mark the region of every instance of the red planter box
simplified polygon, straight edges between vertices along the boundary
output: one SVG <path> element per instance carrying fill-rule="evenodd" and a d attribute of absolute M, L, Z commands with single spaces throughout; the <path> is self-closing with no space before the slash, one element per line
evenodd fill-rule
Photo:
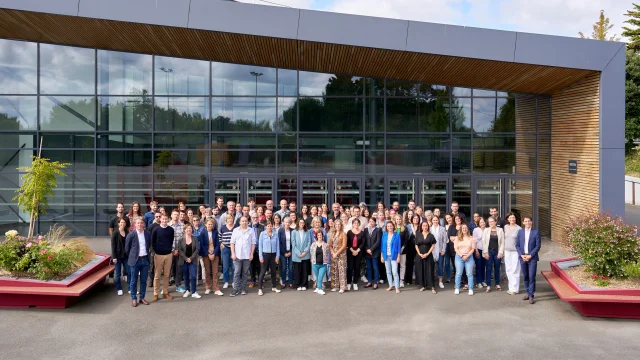
<path fill-rule="evenodd" d="M 543 271 L 542 274 L 560 298 L 564 301 L 568 302 L 584 316 L 592 317 L 640 319 L 640 289 L 614 289 L 584 288 L 572 280 L 561 267 L 576 260 L 575 258 L 568 258 L 559 260 L 551 261 L 551 271 Z"/>
<path fill-rule="evenodd" d="M 94 260 L 61 281 L 44 281 L 29 279 L 24 279 L 0 277 L 0 307 L 25 308 L 31 307 L 48 308 L 65 308 L 77 302 L 80 297 L 96 285 L 104 281 L 105 277 L 115 270 L 110 263 L 110 256 L 97 253 Z"/>

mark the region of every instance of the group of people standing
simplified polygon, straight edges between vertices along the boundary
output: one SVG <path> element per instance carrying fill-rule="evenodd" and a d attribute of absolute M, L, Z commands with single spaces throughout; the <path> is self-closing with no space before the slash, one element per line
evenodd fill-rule
<path fill-rule="evenodd" d="M 196 213 L 181 203 L 169 213 L 154 201 L 149 203 L 150 211 L 142 215 L 140 203 L 134 202 L 126 215 L 123 204 L 117 204 L 117 213 L 109 225 L 117 293 L 123 295 L 121 277 L 128 276 L 132 305 L 149 304 L 145 299 L 147 283 L 153 288 L 153 301 L 163 298 L 171 301 L 169 286 L 174 284 L 183 297 L 202 298 L 197 291 L 198 279 L 204 282 L 206 294 L 224 295 L 222 290 L 232 287 L 231 296 L 246 295 L 249 288 L 256 287 L 260 296 L 264 295 L 265 275 L 270 277 L 272 293 L 279 293 L 286 288 L 305 292 L 313 280 L 314 293 L 358 291 L 361 277 L 366 282 L 364 287 L 376 290 L 382 284 L 388 284 L 387 290 L 399 294 L 402 288 L 415 284 L 420 291 L 430 291 L 435 294 L 454 279 L 454 295 L 465 289 L 472 296 L 475 288 L 485 288 L 488 293 L 494 288 L 501 292 L 501 268 L 503 260 L 508 281 L 508 294 L 515 295 L 520 291 L 520 273 L 524 274 L 526 299 L 533 305 L 540 238 L 539 231 L 532 229 L 532 219 L 526 216 L 521 219 L 524 229 L 518 225 L 516 214 L 510 213 L 504 222 L 492 207 L 486 220 L 477 213 L 468 221 L 456 202 L 452 202 L 450 211 L 441 216 L 440 209 L 425 210 L 412 200 L 403 212 L 396 201 L 388 208 L 380 202 L 371 211 L 363 202 L 358 206 L 344 207 L 339 204 L 312 206 L 303 205 L 299 212 L 295 201 L 280 200 L 280 210 L 275 210 L 273 201 L 269 200 L 264 206 L 257 206 L 252 198 L 243 206 L 219 197 L 212 209 L 202 204 Z M 361 272 L 363 262 L 366 268 L 364 276 Z"/>

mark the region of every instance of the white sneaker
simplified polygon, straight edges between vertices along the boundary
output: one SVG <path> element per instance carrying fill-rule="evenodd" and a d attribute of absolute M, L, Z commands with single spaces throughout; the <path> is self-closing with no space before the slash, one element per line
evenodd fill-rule
<path fill-rule="evenodd" d="M 459 289 L 455 289 L 454 292 L 455 295 L 457 295 L 461 292 L 460 291 Z"/>
<path fill-rule="evenodd" d="M 122 277 L 122 278 L 124 282 L 129 282 L 127 280 L 127 276 L 125 275 L 123 276 Z"/>
<path fill-rule="evenodd" d="M 201 298 L 201 294 L 200 296 L 197 292 L 195 292 L 190 296 L 193 298 L 197 298 L 197 299 Z"/>
<path fill-rule="evenodd" d="M 160 295 L 163 295 L 164 293 L 162 289 Z"/>
<path fill-rule="evenodd" d="M 205 291 L 205 295 L 209 295 L 211 292 L 211 290 L 210 289 L 206 289 Z"/>
<path fill-rule="evenodd" d="M 379 280 L 379 284 L 384 284 L 384 280 Z"/>
<path fill-rule="evenodd" d="M 263 296 L 263 292 L 262 289 L 259 289 L 258 294 L 259 296 Z"/>
<path fill-rule="evenodd" d="M 400 286 L 400 288 L 404 288 L 405 286 L 404 281 L 401 281 Z"/>
<path fill-rule="evenodd" d="M 220 273 L 219 278 L 219 280 L 223 280 L 224 278 L 224 274 L 222 273 Z"/>
<path fill-rule="evenodd" d="M 128 291 L 128 294 L 131 294 L 131 291 Z"/>
<path fill-rule="evenodd" d="M 349 284 L 347 286 L 347 291 L 350 291 L 352 286 L 353 285 Z"/>
<path fill-rule="evenodd" d="M 227 283 L 226 281 L 223 286 L 223 289 L 227 289 L 229 285 L 228 281 Z"/>
<path fill-rule="evenodd" d="M 474 291 L 470 289 L 468 293 L 469 293 L 469 296 L 473 296 L 474 295 Z"/>
<path fill-rule="evenodd" d="M 271 291 L 277 293 L 281 293 L 281 290 L 276 288 L 272 288 Z"/>
<path fill-rule="evenodd" d="M 339 290 L 337 288 L 333 288 L 332 287 L 331 292 L 335 292 Z"/>
<path fill-rule="evenodd" d="M 190 291 L 185 291 L 183 295 L 183 298 L 186 298 L 190 296 L 191 295 Z"/>
<path fill-rule="evenodd" d="M 223 296 L 224 294 L 219 290 L 217 291 L 215 291 L 214 294 L 218 296 Z"/>
<path fill-rule="evenodd" d="M 368 281 L 367 277 L 363 275 L 361 278 L 361 282 L 362 281 L 366 283 L 368 283 Z"/>
<path fill-rule="evenodd" d="M 482 284 L 480 283 L 476 285 L 476 287 L 481 289 L 482 288 L 483 288 Z"/>
<path fill-rule="evenodd" d="M 325 295 L 325 292 L 322 290 L 318 290 L 317 293 L 321 295 Z"/>
<path fill-rule="evenodd" d="M 318 291 L 317 287 L 314 291 L 314 293 L 317 293 Z M 332 291 L 333 291 L 333 290 L 332 289 Z"/>
<path fill-rule="evenodd" d="M 439 286 L 442 290 L 444 288 L 444 284 L 441 282 L 439 282 Z"/>
<path fill-rule="evenodd" d="M 122 296 L 123 294 L 123 290 L 118 290 L 117 293 L 118 296 Z"/>
<path fill-rule="evenodd" d="M 300 291 L 302 291 L 302 289 L 303 288 L 299 287 L 295 290 Z"/>
<path fill-rule="evenodd" d="M 344 293 L 344 290 L 340 289 L 342 290 L 339 290 L 339 292 L 340 294 Z"/>
<path fill-rule="evenodd" d="M 358 291 L 358 285 L 357 284 L 353 284 L 353 289 L 354 291 Z"/>
<path fill-rule="evenodd" d="M 306 291 L 307 290 L 306 287 L 302 287 L 301 289 L 302 291 Z"/>

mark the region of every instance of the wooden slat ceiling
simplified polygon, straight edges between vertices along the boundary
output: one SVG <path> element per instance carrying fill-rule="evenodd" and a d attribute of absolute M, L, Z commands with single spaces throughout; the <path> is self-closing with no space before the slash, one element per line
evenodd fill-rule
<path fill-rule="evenodd" d="M 593 71 L 446 56 L 323 43 L 161 26 L 12 10 L 0 9 L 0 37 L 103 49 L 266 66 L 330 73 L 352 74 L 362 76 L 420 81 L 430 83 L 544 94 L 552 94 L 597 72 Z"/>

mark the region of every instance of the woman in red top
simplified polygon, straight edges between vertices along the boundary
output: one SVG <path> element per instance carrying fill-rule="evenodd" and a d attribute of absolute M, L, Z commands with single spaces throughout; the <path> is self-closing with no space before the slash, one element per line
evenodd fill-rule
<path fill-rule="evenodd" d="M 143 216 L 139 202 L 135 201 L 133 201 L 130 207 L 130 209 L 127 215 L 129 219 L 131 224 L 134 224 L 134 222 L 137 217 L 143 217 Z M 131 226 L 128 231 L 131 232 L 135 230 L 135 226 Z"/>
<path fill-rule="evenodd" d="M 358 282 L 360 275 L 360 265 L 363 257 L 364 239 L 364 233 L 360 228 L 360 220 L 356 217 L 352 222 L 352 229 L 347 232 L 347 242 L 348 246 L 347 257 L 347 290 L 350 291 L 352 284 L 354 291 L 358 291 Z"/>

